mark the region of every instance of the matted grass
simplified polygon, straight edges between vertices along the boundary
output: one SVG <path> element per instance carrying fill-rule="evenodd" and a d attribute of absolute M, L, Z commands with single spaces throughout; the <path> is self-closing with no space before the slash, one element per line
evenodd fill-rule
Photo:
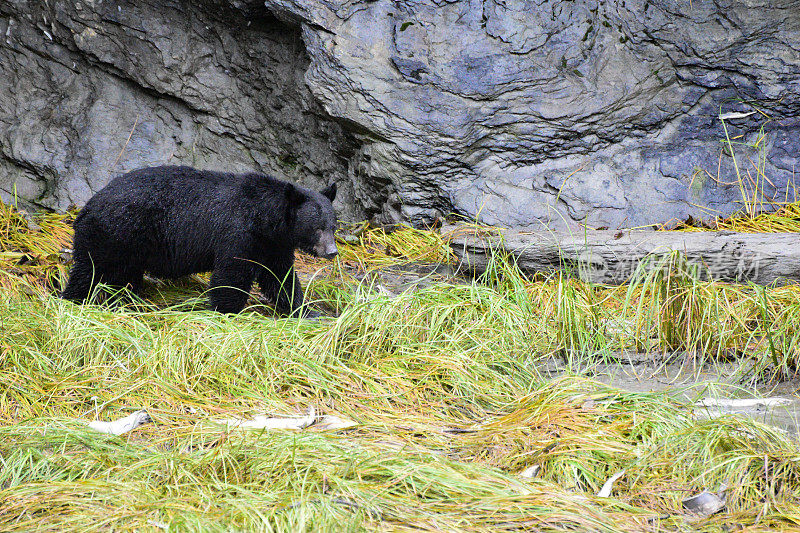
<path fill-rule="evenodd" d="M 751 213 L 744 211 L 728 217 L 719 217 L 703 221 L 680 222 L 674 229 L 685 231 L 731 231 L 751 233 L 800 233 L 800 202 L 779 204 L 771 204 L 767 206 L 769 212 Z"/>
<path fill-rule="evenodd" d="M 640 278 L 634 285 L 614 288 L 582 283 L 559 274 L 533 283 L 500 261 L 480 283 L 440 284 L 391 297 L 376 294 L 360 271 L 417 260 L 446 261 L 445 241 L 433 231 L 363 232 L 357 245 L 344 245 L 338 264 L 302 260 L 299 267 L 316 271 L 307 291 L 339 316 L 317 321 L 290 320 L 252 311 L 226 317 L 203 309 L 202 299 L 165 307 L 186 294 L 201 297 L 202 280 L 158 287 L 156 305 L 113 309 L 92 305 L 78 306 L 51 296 L 65 269 L 56 257 L 69 239 L 69 226 L 56 218 L 47 232 L 0 228 L 13 238 L 0 243 L 3 253 L 37 255 L 36 263 L 2 256 L 0 302 L 0 529 L 8 530 L 345 531 L 349 530 L 722 531 L 743 527 L 750 531 L 795 530 L 800 526 L 800 449 L 796 440 L 756 422 L 734 418 L 697 420 L 688 406 L 667 394 L 625 392 L 579 377 L 549 381 L 539 374 L 539 366 L 555 357 L 586 363 L 615 357 L 620 351 L 690 349 L 710 361 L 750 356 L 756 376 L 793 373 L 797 363 L 798 291 L 790 287 L 765 289 L 697 281 L 677 264 L 668 274 Z M 224 429 L 210 419 L 261 413 L 300 414 L 310 406 L 357 422 L 350 430 L 249 431 Z M 155 421 L 119 438 L 91 432 L 81 421 L 116 418 L 145 407 Z M 680 499 L 705 489 L 714 491 L 728 485 L 726 510 L 702 520 L 685 514 Z M 624 469 L 609 499 L 595 496 L 607 479 Z M 538 464 L 537 477 L 526 480 L 518 473 Z M 16 213 L 1 220 L 18 222 Z"/>

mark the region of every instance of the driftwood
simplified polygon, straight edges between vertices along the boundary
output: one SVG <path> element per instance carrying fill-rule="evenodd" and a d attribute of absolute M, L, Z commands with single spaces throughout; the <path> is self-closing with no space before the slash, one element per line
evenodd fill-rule
<path fill-rule="evenodd" d="M 724 281 L 752 282 L 763 285 L 774 283 L 783 284 L 800 280 L 800 233 L 768 234 L 764 233 L 655 231 L 649 230 L 591 230 L 572 232 L 542 230 L 482 229 L 469 226 L 443 228 L 459 261 L 460 269 L 476 274 L 482 274 L 499 252 L 514 262 L 525 273 L 548 273 L 565 268 L 588 282 L 618 284 L 628 281 L 634 273 L 656 268 L 662 269 L 677 260 L 695 271 L 700 278 Z"/>

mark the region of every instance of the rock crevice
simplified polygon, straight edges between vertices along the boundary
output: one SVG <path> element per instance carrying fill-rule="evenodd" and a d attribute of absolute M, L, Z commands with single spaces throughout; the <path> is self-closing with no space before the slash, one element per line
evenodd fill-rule
<path fill-rule="evenodd" d="M 350 165 L 361 142 L 336 119 L 328 116 L 306 87 L 303 76 L 309 62 L 298 26 L 290 26 L 274 17 L 262 3 L 194 2 L 53 2 L 16 1 L 0 5 L 0 66 L 6 75 L 0 84 L 4 102 L 0 107 L 0 194 L 8 201 L 16 189 L 18 200 L 47 208 L 64 209 L 70 205 L 80 205 L 118 173 L 146 165 L 185 164 L 214 169 L 263 171 L 318 188 L 333 180 L 344 185 L 342 208 L 352 217 L 364 216 L 354 206 Z"/>

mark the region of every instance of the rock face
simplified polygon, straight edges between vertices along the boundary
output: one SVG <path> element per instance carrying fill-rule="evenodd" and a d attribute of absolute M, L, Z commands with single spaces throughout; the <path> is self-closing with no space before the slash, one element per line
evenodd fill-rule
<path fill-rule="evenodd" d="M 323 110 L 302 79 L 309 63 L 298 27 L 278 21 L 260 2 L 106 1 L 13 0 L 0 2 L 0 147 L 0 189 L 5 200 L 13 196 L 41 206 L 58 209 L 82 204 L 117 174 L 146 165 L 185 164 L 207 169 L 239 171 L 257 170 L 319 188 L 330 180 L 347 184 L 349 162 L 360 144 Z M 345 187 L 343 206 L 351 217 L 362 214 L 352 209 L 352 188 Z"/>
<path fill-rule="evenodd" d="M 543 0 L 405 0 L 341 1 L 313 0 L 129 2 L 115 1 L 41 2 L 14 0 L 0 4 L 0 66 L 5 75 L 0 85 L 0 189 L 41 205 L 58 208 L 81 202 L 116 173 L 146 164 L 180 162 L 211 168 L 257 169 L 315 186 L 333 178 L 345 187 L 342 204 L 346 216 L 419 222 L 452 212 L 493 224 L 526 226 L 580 222 L 595 226 L 632 226 L 734 211 L 752 197 L 767 202 L 794 198 L 793 179 L 800 152 L 800 5 L 797 0 L 626 0 L 622 2 Z"/>

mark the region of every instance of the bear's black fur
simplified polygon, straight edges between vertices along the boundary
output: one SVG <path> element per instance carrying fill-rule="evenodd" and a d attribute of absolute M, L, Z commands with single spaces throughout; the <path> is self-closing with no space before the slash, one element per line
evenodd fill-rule
<path fill-rule="evenodd" d="M 333 257 L 337 252 L 334 236 L 336 217 L 331 203 L 336 193 L 335 183 L 320 193 L 264 175 L 254 173 L 238 174 L 204 171 L 182 166 L 162 166 L 136 170 L 115 178 L 87 202 L 74 221 L 74 262 L 63 298 L 74 301 L 85 301 L 98 282 L 139 292 L 145 271 L 156 277 L 175 278 L 194 273 L 213 271 L 210 284 L 210 301 L 212 309 L 228 313 L 240 312 L 245 306 L 253 281 L 257 281 L 264 296 L 274 299 L 278 312 L 295 314 L 303 312 L 303 294 L 294 269 L 294 250 L 298 249 L 316 256 Z"/>

